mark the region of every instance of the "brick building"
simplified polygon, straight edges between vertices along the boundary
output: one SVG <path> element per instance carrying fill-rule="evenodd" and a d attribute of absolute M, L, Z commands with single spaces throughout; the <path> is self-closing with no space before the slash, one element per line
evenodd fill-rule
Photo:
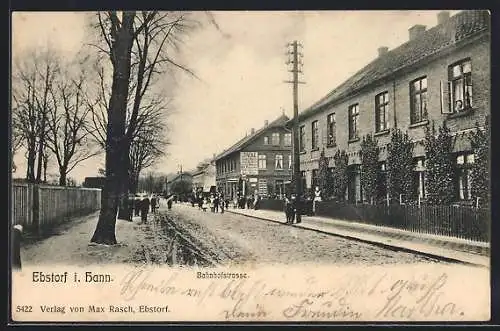
<path fill-rule="evenodd" d="M 318 177 L 318 160 L 322 149 L 329 160 L 329 166 L 333 167 L 333 156 L 337 150 L 345 150 L 349 158 L 349 183 L 346 195 L 349 201 L 362 201 L 362 190 L 360 183 L 360 145 L 363 136 L 373 132 L 381 149 L 379 159 L 383 171 L 387 154 L 386 147 L 390 139 L 390 129 L 396 127 L 408 132 L 415 144 L 414 151 L 415 169 L 413 175 L 415 196 L 425 197 L 425 152 L 423 142 L 426 128 L 434 121 L 438 127 L 444 120 L 454 136 L 454 151 L 456 158 L 456 176 L 457 200 L 470 200 L 470 177 L 467 171 L 467 164 L 475 160 L 466 134 L 478 123 L 484 124 L 485 117 L 490 113 L 490 18 L 488 11 L 463 11 L 451 17 L 445 10 L 437 15 L 437 25 L 427 30 L 424 25 L 415 25 L 409 29 L 409 41 L 392 50 L 382 46 L 378 50 L 378 57 L 313 105 L 299 114 L 300 128 L 300 166 L 307 189 L 314 187 Z"/>
<path fill-rule="evenodd" d="M 251 133 L 220 154 L 216 158 L 216 183 L 218 190 L 224 193 L 226 197 L 233 198 L 237 195 L 238 191 L 245 195 L 251 195 L 257 193 L 262 196 L 279 196 L 285 192 L 286 186 L 290 182 L 292 165 L 291 160 L 291 151 L 292 139 L 290 130 L 286 129 L 285 125 L 289 118 L 284 114 L 269 124 L 266 120 L 265 126 L 258 130 L 251 129 Z"/>

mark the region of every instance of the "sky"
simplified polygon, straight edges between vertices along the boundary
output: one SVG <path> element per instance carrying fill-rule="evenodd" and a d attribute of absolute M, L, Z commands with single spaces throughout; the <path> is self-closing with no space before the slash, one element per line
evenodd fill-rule
<path fill-rule="evenodd" d="M 292 86 L 283 82 L 291 78 L 286 62 L 286 44 L 297 39 L 303 46 L 303 73 L 299 79 L 307 83 L 299 85 L 299 111 L 313 104 L 364 66 L 376 58 L 378 47 L 385 46 L 392 50 L 408 40 L 408 29 L 415 24 L 422 24 L 430 28 L 437 24 L 437 11 L 379 11 L 292 11 L 282 12 L 238 11 L 212 12 L 218 27 L 210 24 L 204 24 L 186 36 L 180 52 L 176 55 L 176 59 L 196 73 L 199 80 L 181 72 L 176 72 L 173 79 L 167 79 L 163 91 L 173 98 L 173 113 L 168 117 L 169 141 L 167 155 L 150 170 L 163 173 L 177 172 L 181 164 L 184 171 L 192 170 L 201 161 L 228 148 L 253 128 L 258 129 L 264 125 L 265 120 L 272 121 L 283 113 L 293 117 Z M 31 47 L 44 47 L 49 42 L 69 58 L 76 53 L 86 41 L 86 16 L 90 13 L 62 12 L 12 13 L 12 60 L 22 56 Z M 85 177 L 98 175 L 97 169 L 104 166 L 103 156 L 85 161 L 68 175 L 81 183 Z M 23 151 L 16 154 L 14 160 L 18 168 L 13 177 L 22 177 L 26 174 Z M 53 161 L 49 167 L 49 173 L 58 174 Z M 202 21 L 204 13 L 197 13 Z M 449 11 L 453 15 L 458 11 Z"/>

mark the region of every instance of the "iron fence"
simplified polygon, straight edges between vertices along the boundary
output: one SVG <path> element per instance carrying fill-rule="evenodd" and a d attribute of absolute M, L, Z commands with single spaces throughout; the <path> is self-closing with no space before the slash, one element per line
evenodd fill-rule
<path fill-rule="evenodd" d="M 314 215 L 342 220 L 353 221 L 373 225 L 390 227 L 419 233 L 441 235 L 463 239 L 485 242 L 490 242 L 490 210 L 485 208 L 476 208 L 472 206 L 452 205 L 404 204 L 353 204 L 342 202 L 325 201 L 316 203 Z M 280 200 L 262 200 L 259 208 L 279 211 L 284 211 L 284 202 Z"/>

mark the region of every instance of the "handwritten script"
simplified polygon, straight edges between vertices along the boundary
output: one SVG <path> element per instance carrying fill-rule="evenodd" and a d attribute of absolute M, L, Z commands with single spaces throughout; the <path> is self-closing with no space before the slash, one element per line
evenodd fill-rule
<path fill-rule="evenodd" d="M 320 278 L 312 276 L 301 279 L 278 281 L 257 274 L 246 279 L 222 279 L 200 280 L 194 277 L 187 282 L 185 273 L 177 271 L 166 272 L 144 267 L 134 269 L 127 273 L 120 282 L 120 295 L 125 301 L 142 300 L 154 296 L 164 297 L 167 302 L 184 302 L 208 309 L 216 309 L 218 318 L 225 320 L 256 320 L 323 321 L 366 321 L 389 320 L 399 321 L 414 320 L 460 320 L 465 315 L 460 305 L 447 298 L 448 273 L 426 274 L 396 279 L 386 273 L 367 273 L 336 275 L 330 281 L 324 274 Z"/>

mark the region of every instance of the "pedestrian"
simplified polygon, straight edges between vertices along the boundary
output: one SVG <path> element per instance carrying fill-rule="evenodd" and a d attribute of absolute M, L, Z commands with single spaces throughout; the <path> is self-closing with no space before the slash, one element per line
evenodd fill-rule
<path fill-rule="evenodd" d="M 225 209 L 227 210 L 229 207 L 229 199 L 226 199 L 225 202 Z"/>
<path fill-rule="evenodd" d="M 150 201 L 148 197 L 147 196 L 142 200 L 141 211 L 141 220 L 144 224 L 147 220 L 147 217 L 150 206 Z"/>
<path fill-rule="evenodd" d="M 257 194 L 255 196 L 253 207 L 254 210 L 257 210 L 259 208 L 260 196 L 261 195 Z"/>
<path fill-rule="evenodd" d="M 287 196 L 285 196 L 285 208 L 286 224 L 292 224 L 293 222 L 293 205 L 291 200 L 292 199 Z"/>
<path fill-rule="evenodd" d="M 198 201 L 197 200 L 198 204 L 198 207 L 201 211 L 203 203 L 203 196 L 200 194 L 197 199 Z"/>
<path fill-rule="evenodd" d="M 204 197 L 202 205 L 202 209 L 205 213 L 207 211 L 208 205 L 209 203 L 206 197 L 205 199 Z"/>
<path fill-rule="evenodd" d="M 171 210 L 173 201 L 173 198 L 171 197 L 170 196 L 167 200 L 167 204 L 168 210 Z"/>
<path fill-rule="evenodd" d="M 156 206 L 157 202 L 157 199 L 155 195 L 152 195 L 151 200 L 151 212 L 154 213 L 156 212 L 157 204 Z"/>
<path fill-rule="evenodd" d="M 314 197 L 312 207 L 312 214 L 314 215 L 316 211 L 316 203 L 322 201 L 321 195 L 321 191 L 317 185 L 315 188 L 314 195 Z"/>
<path fill-rule="evenodd" d="M 222 193 L 220 196 L 220 204 L 221 214 L 223 214 L 224 213 L 225 205 L 224 199 Z"/>
<path fill-rule="evenodd" d="M 218 193 L 214 196 L 214 212 L 217 213 L 218 213 L 219 209 L 220 199 L 220 197 Z"/>
<path fill-rule="evenodd" d="M 213 194 L 211 194 L 209 200 L 209 205 L 211 212 L 214 212 L 214 202 L 215 198 Z"/>
<path fill-rule="evenodd" d="M 139 216 L 140 215 L 141 205 L 141 201 L 140 197 L 136 196 L 134 200 L 134 212 L 135 216 Z"/>
<path fill-rule="evenodd" d="M 16 270 L 20 270 L 21 268 L 21 245 L 23 228 L 21 224 L 17 224 L 13 226 L 12 233 L 12 243 L 13 247 L 12 251 L 11 262 L 12 269 Z"/>
<path fill-rule="evenodd" d="M 128 206 L 127 205 L 128 213 L 128 220 L 131 221 L 132 221 L 133 216 L 134 212 L 135 204 L 135 199 L 133 194 L 130 194 L 129 193 L 127 202 Z"/>

